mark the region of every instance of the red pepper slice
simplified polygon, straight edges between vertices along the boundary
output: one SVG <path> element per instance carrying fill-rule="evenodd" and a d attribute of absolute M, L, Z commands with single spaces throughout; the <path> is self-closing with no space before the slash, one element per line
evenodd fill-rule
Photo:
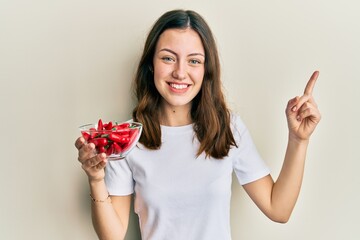
<path fill-rule="evenodd" d="M 114 150 L 114 147 L 112 143 L 110 143 L 110 144 L 106 151 L 106 155 L 109 156 L 112 154 L 113 154 Z"/>
<path fill-rule="evenodd" d="M 122 135 L 118 135 L 117 133 L 111 133 L 109 134 L 108 135 L 108 139 L 113 140 L 111 141 L 117 142 L 122 144 L 127 143 L 130 141 L 130 138 Z"/>
<path fill-rule="evenodd" d="M 91 128 L 89 129 L 90 131 L 90 139 L 95 138 L 98 134 L 96 129 L 95 128 Z"/>
<path fill-rule="evenodd" d="M 108 139 L 109 139 L 115 142 L 119 142 L 121 137 L 120 135 L 113 133 L 111 133 L 107 135 Z"/>
<path fill-rule="evenodd" d="M 116 155 L 117 154 L 121 153 L 122 150 L 120 146 L 115 142 L 111 145 L 113 146 L 113 151 Z"/>
<path fill-rule="evenodd" d="M 104 129 L 107 130 L 111 130 L 113 127 L 113 125 L 111 121 L 110 122 L 103 125 Z"/>
<path fill-rule="evenodd" d="M 104 146 L 101 146 L 97 147 L 97 152 L 100 153 L 105 153 L 106 151 L 105 147 Z"/>
<path fill-rule="evenodd" d="M 84 137 L 85 141 L 88 141 L 90 138 L 91 137 L 90 134 L 84 131 L 81 132 L 83 137 Z"/>
<path fill-rule="evenodd" d="M 129 143 L 130 139 L 129 137 L 121 137 L 119 143 L 125 144 Z"/>
<path fill-rule="evenodd" d="M 138 132 L 138 129 L 137 128 L 128 129 L 130 130 L 129 134 L 131 138 L 135 133 L 135 136 Z"/>
<path fill-rule="evenodd" d="M 136 138 L 139 132 L 139 130 L 137 129 L 132 129 L 131 133 L 130 133 L 131 135 L 129 139 L 129 141 L 127 145 L 125 146 L 124 146 L 123 150 L 124 152 L 128 150 L 132 144 L 133 142 Z"/>
<path fill-rule="evenodd" d="M 91 139 L 87 142 L 92 143 L 94 143 L 96 147 L 103 147 L 107 145 L 108 144 L 108 140 L 105 138 L 93 138 L 95 139 Z"/>
<path fill-rule="evenodd" d="M 113 130 L 118 134 L 123 135 L 129 135 L 130 133 L 130 129 L 128 128 L 121 128 Z"/>
<path fill-rule="evenodd" d="M 118 131 L 118 129 L 129 128 L 131 124 L 129 123 L 121 123 L 123 124 L 113 126 L 113 128 L 117 129 Z"/>
<path fill-rule="evenodd" d="M 102 129 L 103 131 L 103 123 L 101 119 L 99 119 L 98 122 L 97 130 L 101 131 Z"/>

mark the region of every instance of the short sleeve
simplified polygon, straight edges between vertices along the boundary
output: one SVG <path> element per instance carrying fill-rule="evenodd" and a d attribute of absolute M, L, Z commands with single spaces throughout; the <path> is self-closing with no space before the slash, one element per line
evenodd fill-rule
<path fill-rule="evenodd" d="M 232 122 L 233 134 L 238 147 L 234 147 L 232 150 L 233 168 L 239 182 L 242 185 L 255 181 L 271 173 L 269 169 L 259 154 L 255 146 L 251 137 L 250 133 L 245 125 L 242 121 L 239 116 L 232 115 Z"/>
<path fill-rule="evenodd" d="M 122 159 L 124 160 L 113 161 L 109 161 L 106 166 L 105 169 L 105 181 L 107 188 L 108 191 L 110 195 L 121 196 L 123 196 L 131 194 L 134 192 L 134 182 L 132 174 L 132 172 L 126 159 Z"/>

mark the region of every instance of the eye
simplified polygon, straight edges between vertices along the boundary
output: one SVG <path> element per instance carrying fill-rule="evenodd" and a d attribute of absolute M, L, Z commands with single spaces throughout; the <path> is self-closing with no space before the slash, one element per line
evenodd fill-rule
<path fill-rule="evenodd" d="M 176 61 L 171 57 L 170 57 L 164 56 L 166 57 L 162 57 L 161 59 L 166 62 L 171 62 Z"/>
<path fill-rule="evenodd" d="M 197 65 L 195 64 L 199 64 L 202 62 L 196 59 L 191 59 L 189 62 L 192 64 Z"/>

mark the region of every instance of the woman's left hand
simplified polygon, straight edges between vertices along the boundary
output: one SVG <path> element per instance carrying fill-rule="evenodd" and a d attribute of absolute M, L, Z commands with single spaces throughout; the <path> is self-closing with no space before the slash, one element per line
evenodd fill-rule
<path fill-rule="evenodd" d="M 289 132 L 289 137 L 299 141 L 308 140 L 315 129 L 321 118 L 321 115 L 316 104 L 312 95 L 313 90 L 314 86 L 320 72 L 315 71 L 312 75 L 305 88 L 304 93 L 301 97 L 296 97 L 290 100 L 289 101 L 286 110 L 286 115 L 288 124 Z"/>

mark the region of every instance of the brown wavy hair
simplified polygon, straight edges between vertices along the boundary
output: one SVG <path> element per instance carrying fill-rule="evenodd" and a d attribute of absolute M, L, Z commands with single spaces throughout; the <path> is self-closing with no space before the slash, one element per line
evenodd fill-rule
<path fill-rule="evenodd" d="M 138 66 L 134 81 L 134 89 L 138 102 L 133 111 L 133 120 L 143 123 L 143 131 L 140 141 L 143 145 L 150 149 L 159 149 L 161 146 L 161 130 L 158 112 L 162 98 L 155 86 L 152 69 L 156 45 L 161 34 L 168 29 L 180 29 L 191 28 L 199 34 L 205 51 L 205 72 L 201 90 L 193 100 L 191 110 L 191 115 L 194 125 L 194 130 L 200 143 L 197 155 L 198 156 L 204 151 L 207 157 L 221 159 L 228 155 L 231 146 L 237 146 L 234 139 L 230 126 L 230 112 L 225 102 L 220 76 L 220 66 L 216 43 L 212 33 L 206 21 L 197 13 L 193 11 L 177 10 L 173 10 L 163 14 L 155 23 L 150 31 L 146 40 L 142 55 Z"/>

